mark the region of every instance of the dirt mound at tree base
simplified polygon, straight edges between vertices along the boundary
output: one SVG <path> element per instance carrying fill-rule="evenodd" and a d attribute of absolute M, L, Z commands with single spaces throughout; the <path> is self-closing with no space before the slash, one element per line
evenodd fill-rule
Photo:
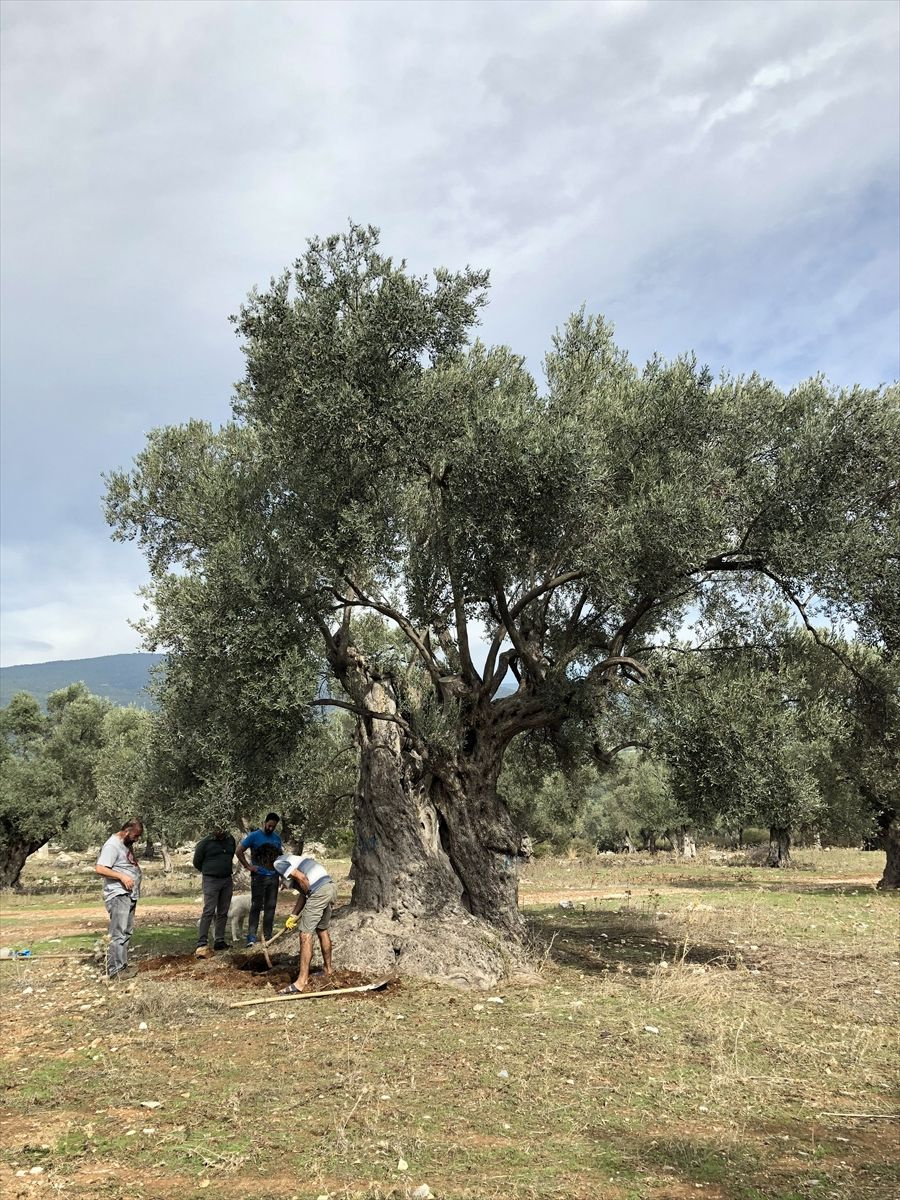
<path fill-rule="evenodd" d="M 489 989 L 505 978 L 527 972 L 528 966 L 521 948 L 513 941 L 504 939 L 496 928 L 467 913 L 414 917 L 408 914 L 395 918 L 387 913 L 346 908 L 335 914 L 332 923 L 335 964 L 348 972 L 365 972 L 370 979 L 398 974 L 467 989 Z"/>
<path fill-rule="evenodd" d="M 192 954 L 180 955 L 164 955 L 142 962 L 139 966 L 139 974 L 144 980 L 178 981 L 183 982 L 189 979 L 217 991 L 278 990 L 286 986 L 295 979 L 297 972 L 296 956 L 284 955 L 272 956 L 272 969 L 268 967 L 262 954 L 245 956 L 223 953 L 210 959 L 198 961 Z M 363 974 L 350 970 L 337 970 L 330 976 L 314 968 L 310 975 L 307 991 L 311 992 L 362 986 L 373 982 L 382 977 Z M 393 980 L 389 986 L 392 991 L 399 987 L 399 981 Z"/>

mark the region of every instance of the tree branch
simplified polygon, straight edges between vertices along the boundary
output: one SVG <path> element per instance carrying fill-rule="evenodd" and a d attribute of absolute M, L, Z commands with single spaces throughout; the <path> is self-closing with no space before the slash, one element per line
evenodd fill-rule
<path fill-rule="evenodd" d="M 498 629 L 491 643 L 485 665 L 484 676 L 486 680 L 493 677 L 495 665 L 504 637 L 507 633 L 525 662 L 532 661 L 519 637 L 517 642 L 518 631 L 512 624 L 525 607 L 543 594 L 576 579 L 583 577 L 584 572 L 573 570 L 546 580 L 527 591 L 509 610 L 503 589 L 496 585 L 495 592 L 499 614 Z"/>
<path fill-rule="evenodd" d="M 648 675 L 648 669 L 629 656 L 617 655 L 612 655 L 601 662 L 594 665 L 587 676 L 589 680 L 605 671 L 617 666 L 626 667 L 633 671 L 642 679 Z"/>
<path fill-rule="evenodd" d="M 517 601 L 509 612 L 510 619 L 515 619 L 525 607 L 546 592 L 572 581 L 583 577 L 585 573 L 583 570 L 572 570 L 546 580 L 532 588 Z"/>
<path fill-rule="evenodd" d="M 608 750 L 603 750 L 596 742 L 592 744 L 591 750 L 592 756 L 605 766 L 609 766 L 616 755 L 628 748 L 641 748 L 648 751 L 652 748 L 647 743 L 637 740 L 631 740 L 620 743 Z"/>
<path fill-rule="evenodd" d="M 508 670 L 513 667 L 513 660 L 518 656 L 518 651 L 513 647 L 502 654 L 496 669 L 493 674 L 489 676 L 485 668 L 485 681 L 487 685 L 487 694 L 490 699 L 495 695 Z"/>
<path fill-rule="evenodd" d="M 333 588 L 333 593 L 343 607 L 366 607 L 378 612 L 395 622 L 407 638 L 417 649 L 429 674 L 442 696 L 441 685 L 441 674 L 433 655 L 407 618 L 384 602 L 375 600 L 368 596 L 350 579 L 345 577 L 348 584 L 359 599 L 354 600 L 344 596 Z"/>
<path fill-rule="evenodd" d="M 468 630 L 462 593 L 458 578 L 452 564 L 452 550 L 448 544 L 447 549 L 447 568 L 453 602 L 454 613 L 462 674 L 468 684 L 480 684 L 482 681 L 472 661 L 469 642 Z"/>
<path fill-rule="evenodd" d="M 333 699 L 317 699 L 310 701 L 310 705 L 327 706 L 339 708 L 346 710 L 364 718 L 369 718 L 391 722 L 397 724 L 406 732 L 411 734 L 411 730 L 404 719 L 394 714 L 379 713 L 372 710 L 361 708 L 347 702 Z"/>
<path fill-rule="evenodd" d="M 823 637 L 810 620 L 804 604 L 788 584 L 768 568 L 760 565 L 759 572 L 774 582 L 782 591 L 796 608 L 807 630 L 818 645 L 833 654 L 851 674 L 861 682 L 869 683 L 864 674 L 831 642 Z"/>
<path fill-rule="evenodd" d="M 495 595 L 501 619 L 501 629 L 508 633 L 521 661 L 526 668 L 530 666 L 536 672 L 537 665 L 529 653 L 519 630 L 512 618 L 502 587 L 496 586 Z M 493 651 L 495 645 L 499 648 L 500 631 L 499 630 L 490 649 Z M 488 663 L 486 663 L 485 672 L 485 677 L 488 677 Z"/>
<path fill-rule="evenodd" d="M 643 616 L 654 607 L 658 598 L 650 596 L 640 601 L 632 610 L 611 640 L 610 647 L 613 657 L 620 655 L 625 646 L 627 639 L 634 630 Z"/>

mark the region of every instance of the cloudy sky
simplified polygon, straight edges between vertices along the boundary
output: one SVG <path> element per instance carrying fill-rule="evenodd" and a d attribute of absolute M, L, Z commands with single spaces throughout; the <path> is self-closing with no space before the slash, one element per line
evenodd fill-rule
<path fill-rule="evenodd" d="M 381 226 L 386 250 L 421 268 L 490 266 L 494 285 L 482 336 L 512 344 L 537 367 L 553 329 L 582 302 L 614 321 L 620 341 L 636 359 L 694 349 L 715 368 L 762 371 L 785 385 L 822 370 L 836 383 L 873 385 L 897 378 L 900 179 L 898 69 L 900 10 L 894 0 L 686 3 L 678 0 L 532 3 L 175 2 L 7 2 L 2 5 L 2 665 L 113 653 L 139 648 L 127 621 L 139 613 L 143 563 L 133 547 L 111 543 L 101 512 L 102 472 L 129 464 L 151 427 L 196 416 L 223 421 L 242 362 L 228 318 L 254 283 L 264 285 L 299 253 L 307 236 L 340 230 L 349 218 Z"/>

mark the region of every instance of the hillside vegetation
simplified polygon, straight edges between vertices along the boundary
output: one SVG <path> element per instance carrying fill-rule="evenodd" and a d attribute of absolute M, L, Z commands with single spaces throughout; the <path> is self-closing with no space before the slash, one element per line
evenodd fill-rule
<path fill-rule="evenodd" d="M 24 664 L 0 668 L 0 706 L 6 705 L 16 693 L 24 691 L 34 696 L 45 707 L 48 695 L 73 683 L 83 682 L 91 693 L 118 705 L 152 708 L 152 702 L 146 691 L 152 667 L 164 659 L 165 655 L 153 653 L 132 653 L 71 660 L 60 660 L 35 664 Z"/>

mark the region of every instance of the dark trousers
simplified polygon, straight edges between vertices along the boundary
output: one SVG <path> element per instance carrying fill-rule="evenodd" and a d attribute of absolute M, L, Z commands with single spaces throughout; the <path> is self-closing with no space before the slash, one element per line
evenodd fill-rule
<path fill-rule="evenodd" d="M 207 946 L 210 925 L 215 916 L 214 943 L 220 946 L 225 940 L 226 920 L 233 893 L 233 881 L 231 876 L 217 877 L 203 874 L 202 880 L 204 905 L 199 923 L 198 946 Z"/>
<path fill-rule="evenodd" d="M 260 912 L 263 911 L 263 936 L 267 941 L 272 937 L 278 894 L 278 875 L 266 876 L 254 873 L 251 877 L 251 904 L 248 921 L 248 937 L 256 937 Z"/>

